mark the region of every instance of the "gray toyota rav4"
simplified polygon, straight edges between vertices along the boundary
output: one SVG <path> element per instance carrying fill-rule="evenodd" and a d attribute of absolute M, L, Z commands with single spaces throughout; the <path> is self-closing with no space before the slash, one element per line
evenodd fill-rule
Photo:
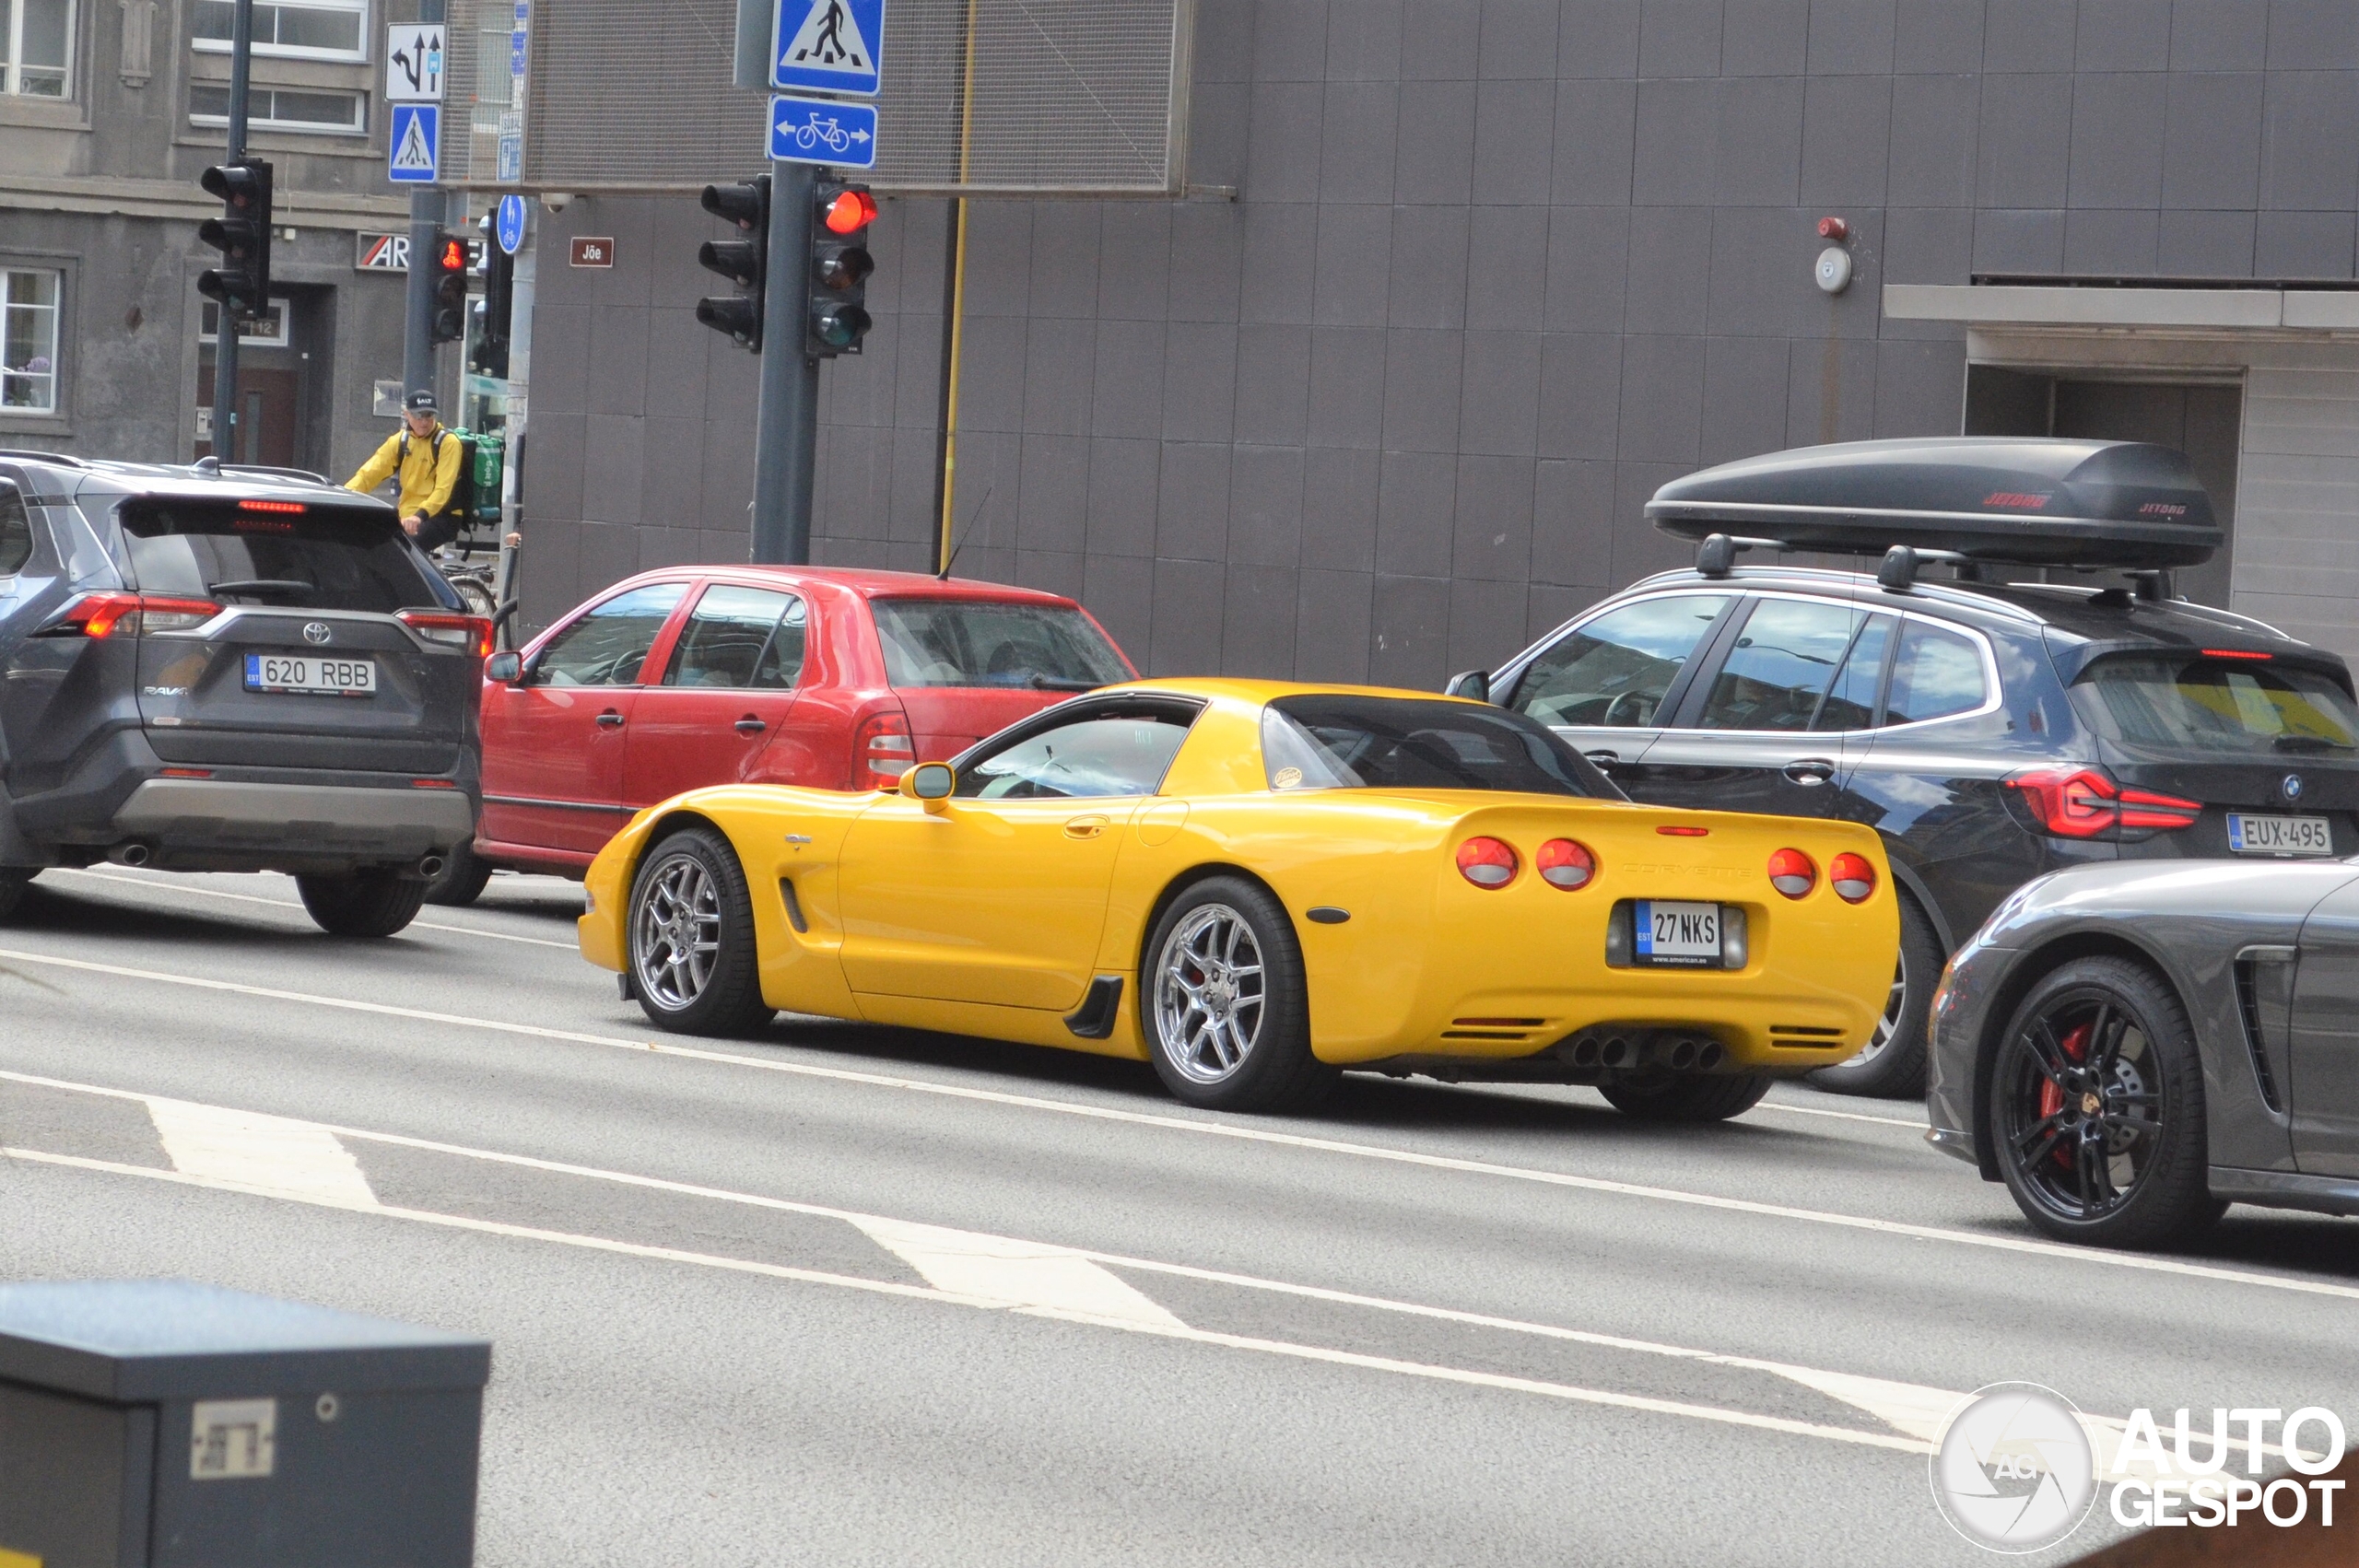
<path fill-rule="evenodd" d="M 291 872 L 316 923 L 339 936 L 387 936 L 408 924 L 450 853 L 471 838 L 479 794 L 478 695 L 490 624 L 464 613 L 459 599 L 400 529 L 393 508 L 307 474 L 220 465 L 153 466 L 0 450 L 0 919 L 8 916 L 41 869 L 107 862 L 171 871 Z"/>

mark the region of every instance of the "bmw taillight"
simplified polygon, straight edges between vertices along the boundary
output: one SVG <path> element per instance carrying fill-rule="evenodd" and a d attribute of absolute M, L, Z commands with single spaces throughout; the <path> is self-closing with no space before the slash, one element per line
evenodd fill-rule
<path fill-rule="evenodd" d="M 852 760 L 854 788 L 889 789 L 896 787 L 902 774 L 916 762 L 914 744 L 907 717 L 898 710 L 874 714 L 862 723 L 854 738 Z"/>
<path fill-rule="evenodd" d="M 469 650 L 475 656 L 487 658 L 493 650 L 494 625 L 488 618 L 455 614 L 405 610 L 396 613 L 396 618 L 428 642 Z"/>
<path fill-rule="evenodd" d="M 79 636 L 93 638 L 194 630 L 220 614 L 220 605 L 208 601 L 121 592 L 86 593 L 76 600 L 41 634 L 46 636 Z"/>
<path fill-rule="evenodd" d="M 1542 844 L 1535 855 L 1535 864 L 1541 877 L 1552 886 L 1563 890 L 1577 890 L 1589 884 L 1595 875 L 1597 865 L 1593 853 L 1584 845 L 1573 840 L 1558 838 Z"/>
<path fill-rule="evenodd" d="M 2117 827 L 2143 830 L 2177 830 L 2195 825 L 2203 808 L 2201 802 L 2122 786 L 2095 768 L 2042 767 L 2021 771 L 2005 779 L 2041 829 L 2055 836 L 2084 839 L 2100 837 Z"/>
<path fill-rule="evenodd" d="M 1862 902 L 1872 895 L 1878 883 L 1872 864 L 1865 857 L 1847 851 L 1835 857 L 1828 867 L 1829 883 L 1838 895 L 1847 902 L 1856 904 Z"/>
<path fill-rule="evenodd" d="M 1799 899 L 1811 892 L 1815 885 L 1817 874 L 1816 867 L 1807 855 L 1797 849 L 1787 848 L 1774 852 L 1767 863 L 1767 873 L 1772 885 L 1780 894 L 1790 898 Z"/>
<path fill-rule="evenodd" d="M 1456 863 L 1462 875 L 1474 885 L 1488 890 L 1502 888 L 1514 880 L 1519 868 L 1519 860 L 1513 848 L 1503 841 L 1489 837 L 1478 837 L 1462 842 L 1456 853 Z"/>

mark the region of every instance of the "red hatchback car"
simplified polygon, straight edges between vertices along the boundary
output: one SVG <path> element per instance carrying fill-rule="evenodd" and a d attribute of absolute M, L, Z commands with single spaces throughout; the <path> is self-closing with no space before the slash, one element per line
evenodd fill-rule
<path fill-rule="evenodd" d="M 727 782 L 761 782 L 860 790 L 889 784 L 916 761 L 949 758 L 981 738 L 1074 693 L 1135 677 L 1135 669 L 1097 623 L 1074 600 L 1033 590 L 899 573 L 827 568 L 681 567 L 640 574 L 614 586 L 533 640 L 508 672 L 491 661 L 482 696 L 483 802 L 474 848 L 436 890 L 436 902 L 470 902 L 495 866 L 578 875 L 634 812 L 692 788 Z"/>

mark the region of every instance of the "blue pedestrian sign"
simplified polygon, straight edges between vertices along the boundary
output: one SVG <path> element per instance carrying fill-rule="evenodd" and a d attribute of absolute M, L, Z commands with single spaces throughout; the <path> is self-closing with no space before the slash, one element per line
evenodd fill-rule
<path fill-rule="evenodd" d="M 498 205 L 495 224 L 496 237 L 501 250 L 512 257 L 520 249 L 524 238 L 528 207 L 523 197 L 511 193 L 501 196 Z"/>
<path fill-rule="evenodd" d="M 439 147 L 439 104 L 423 102 L 396 102 L 390 105 L 392 114 L 389 145 L 389 179 L 394 182 L 435 183 L 437 177 Z"/>
<path fill-rule="evenodd" d="M 769 155 L 772 160 L 826 165 L 865 170 L 874 165 L 876 113 L 874 105 L 774 95 L 770 104 Z"/>
<path fill-rule="evenodd" d="M 775 88 L 804 88 L 869 97 L 878 92 L 885 0 L 778 0 L 772 43 L 770 84 Z"/>

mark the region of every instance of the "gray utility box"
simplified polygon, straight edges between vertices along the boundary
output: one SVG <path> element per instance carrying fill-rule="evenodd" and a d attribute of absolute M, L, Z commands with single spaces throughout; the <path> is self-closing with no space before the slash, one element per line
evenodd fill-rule
<path fill-rule="evenodd" d="M 345 1312 L 178 1281 L 93 1281 L 0 1285 L 0 1565 L 29 1558 L 46 1568 L 456 1568 L 472 1562 L 482 1393 L 490 1368 L 488 1342 Z"/>

